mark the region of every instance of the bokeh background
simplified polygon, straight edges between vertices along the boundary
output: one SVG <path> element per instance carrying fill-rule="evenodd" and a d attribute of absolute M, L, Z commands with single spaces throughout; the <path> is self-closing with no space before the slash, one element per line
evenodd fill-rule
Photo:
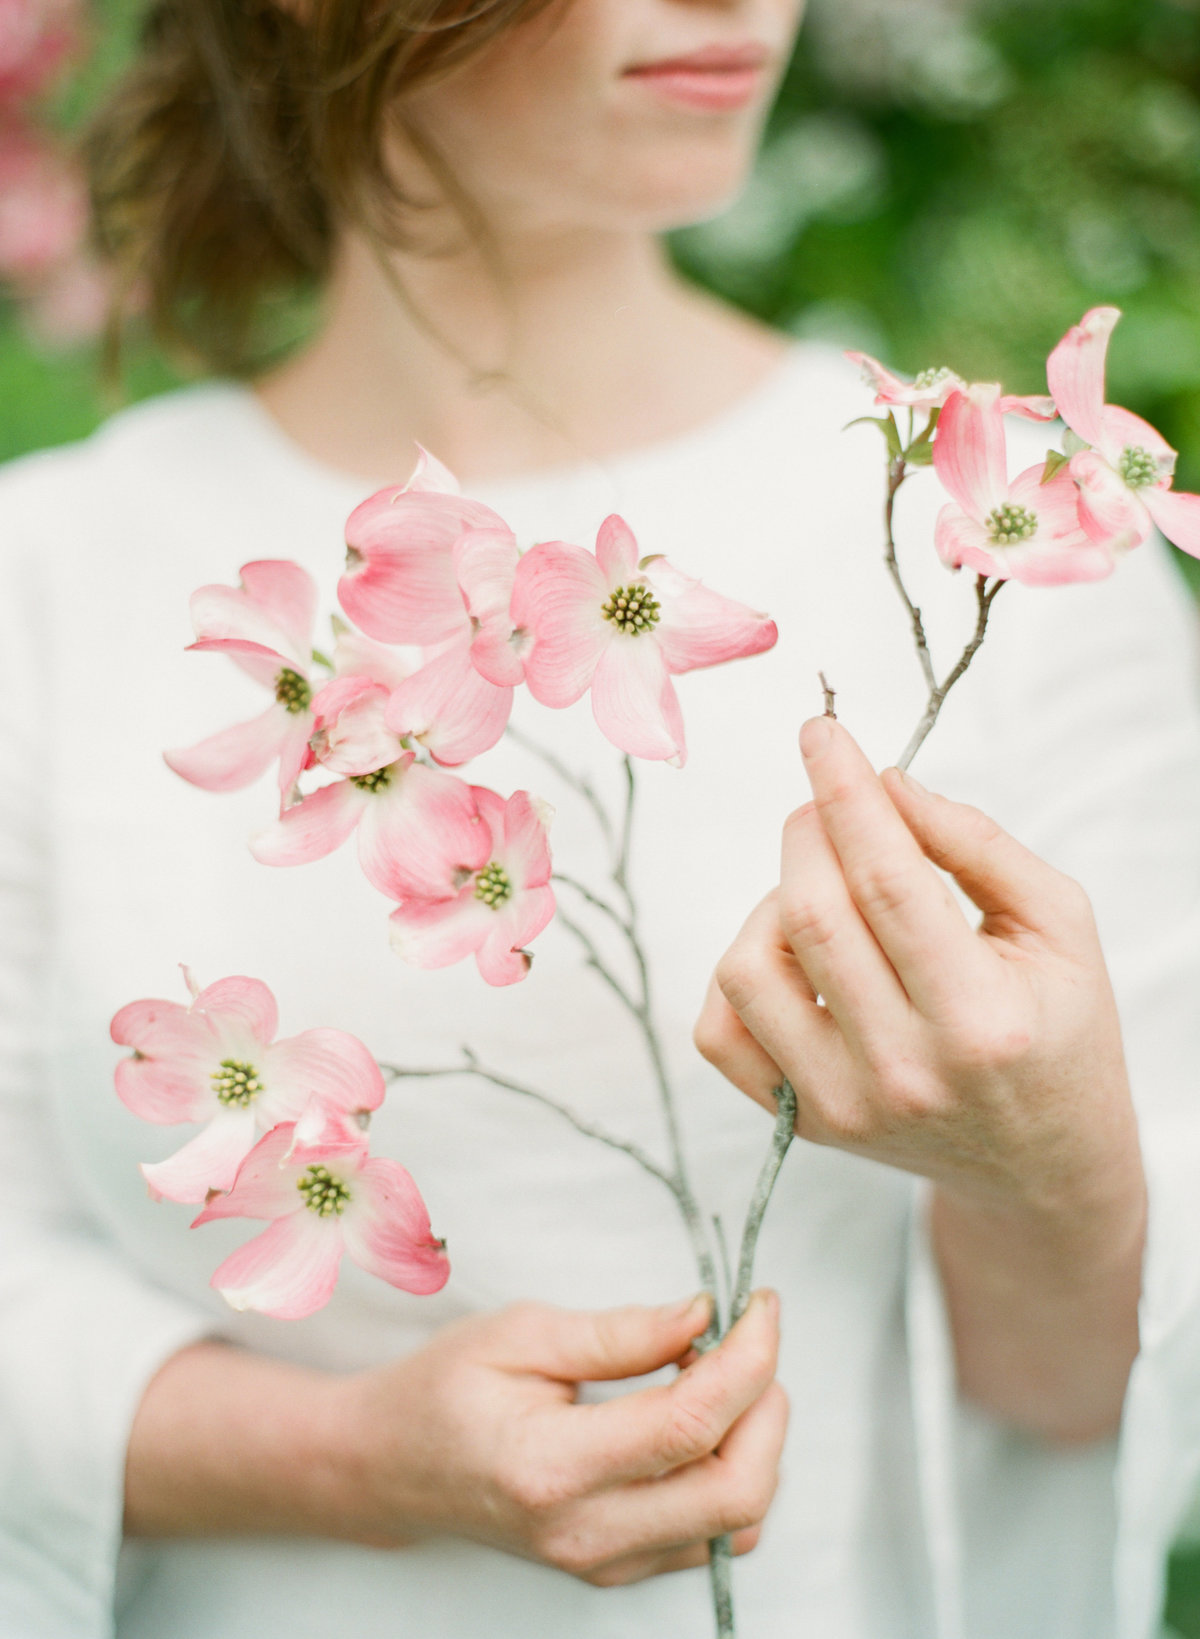
<path fill-rule="evenodd" d="M 720 220 L 677 236 L 675 252 L 689 274 L 794 333 L 865 348 L 912 372 L 938 364 L 1024 392 L 1043 390 L 1045 354 L 1088 306 L 1112 302 L 1126 310 L 1110 358 L 1112 396 L 1157 424 L 1180 450 L 1179 488 L 1200 491 L 1200 0 L 811 0 L 811 11 L 753 182 L 740 203 Z M 160 390 L 178 378 L 146 340 L 129 349 L 121 388 L 101 387 L 96 336 L 103 301 L 103 274 L 86 256 L 82 197 L 71 170 L 69 140 L 132 48 L 138 0 L 0 0 L 0 459 L 86 434 L 120 399 Z M 1183 1546 L 1173 1560 L 1169 1617 L 1176 1633 L 1200 1639 L 1200 1550 Z M 5 70 L 30 52 L 19 31 L 36 12 L 44 38 L 35 73 Z M 1200 594 L 1200 563 L 1180 557 L 1180 566 Z"/>

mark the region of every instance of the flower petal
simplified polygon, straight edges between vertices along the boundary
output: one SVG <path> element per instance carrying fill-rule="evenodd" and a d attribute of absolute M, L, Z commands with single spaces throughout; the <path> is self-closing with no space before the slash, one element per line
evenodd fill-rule
<path fill-rule="evenodd" d="M 257 683 L 273 692 L 281 670 L 290 669 L 306 676 L 308 671 L 300 662 L 276 648 L 242 639 L 205 638 L 197 640 L 188 646 L 186 652 L 216 653 L 225 655 Z"/>
<path fill-rule="evenodd" d="M 399 737 L 386 726 L 385 716 L 391 689 L 364 676 L 336 677 L 314 697 L 313 710 L 315 727 L 314 748 L 316 759 L 331 771 L 350 776 L 371 773 L 396 762 L 405 753 Z"/>
<path fill-rule="evenodd" d="M 1070 476 L 1078 487 L 1079 520 L 1090 539 L 1115 554 L 1133 549 L 1144 542 L 1152 528 L 1150 516 L 1142 502 L 1104 458 L 1093 449 L 1078 452 L 1069 463 Z"/>
<path fill-rule="evenodd" d="M 278 1028 L 278 1013 L 276 1001 L 268 986 L 260 980 L 241 976 L 233 976 L 216 981 L 201 991 L 192 1004 L 192 1011 L 209 1021 L 222 1044 L 235 1038 L 241 1043 L 264 1046 L 272 1040 Z"/>
<path fill-rule="evenodd" d="M 408 655 L 392 646 L 380 643 L 347 626 L 339 632 L 332 656 L 336 676 L 358 676 L 365 677 L 390 689 L 395 687 L 409 675 L 413 668 Z"/>
<path fill-rule="evenodd" d="M 312 635 L 317 613 L 318 597 L 317 587 L 311 575 L 296 563 L 288 560 L 260 560 L 243 565 L 240 571 L 242 585 L 251 598 L 279 630 L 286 635 L 292 651 L 307 662 L 311 657 Z"/>
<path fill-rule="evenodd" d="M 525 791 L 518 791 L 511 796 L 504 808 L 502 849 L 500 860 L 514 885 L 522 889 L 543 887 L 550 881 L 552 862 L 547 833 L 553 810 Z"/>
<path fill-rule="evenodd" d="M 225 1191 L 232 1187 L 239 1168 L 255 1145 L 256 1119 L 253 1107 L 243 1109 L 221 1108 L 205 1128 L 168 1159 L 158 1163 L 143 1163 L 140 1169 L 154 1196 L 184 1203 L 203 1203 L 211 1189 Z"/>
<path fill-rule="evenodd" d="M 370 795 L 345 778 L 320 789 L 286 810 L 278 820 L 251 841 L 250 852 L 260 863 L 276 866 L 288 866 L 308 863 L 330 854 L 350 836 L 371 800 Z"/>
<path fill-rule="evenodd" d="M 515 686 L 524 679 L 523 653 L 525 645 L 515 637 L 511 614 L 512 591 L 519 555 L 515 539 L 508 531 L 475 531 L 462 536 L 453 549 L 456 574 L 475 632 L 470 644 L 471 660 L 479 674 L 497 686 Z"/>
<path fill-rule="evenodd" d="M 418 458 L 417 464 L 405 487 L 406 491 L 458 495 L 461 491 L 458 480 L 446 466 L 417 442 Z"/>
<path fill-rule="evenodd" d="M 1142 449 L 1155 458 L 1160 468 L 1159 484 L 1167 486 L 1173 477 L 1178 459 L 1178 453 L 1153 426 L 1132 412 L 1116 406 L 1105 406 L 1102 419 L 1102 435 L 1099 445 L 1101 452 L 1113 465 L 1118 466 L 1126 449 Z"/>
<path fill-rule="evenodd" d="M 488 828 L 480 821 L 470 787 L 454 776 L 415 763 L 402 771 L 388 787 L 369 797 L 359 834 L 359 858 L 369 882 L 396 901 L 411 897 L 446 898 L 456 892 L 461 871 L 476 871 L 488 862 L 492 840 Z"/>
<path fill-rule="evenodd" d="M 1113 331 L 1122 313 L 1115 307 L 1098 307 L 1088 312 L 1080 323 L 1069 331 L 1050 356 L 1047 368 L 1049 388 L 1064 422 L 1089 445 L 1100 446 L 1103 440 L 1103 414 L 1105 406 L 1105 381 L 1107 353 Z"/>
<path fill-rule="evenodd" d="M 416 1184 L 406 1169 L 392 1159 L 376 1158 L 367 1162 L 361 1171 L 354 1196 L 341 1218 L 346 1253 L 363 1269 L 402 1290 L 425 1295 L 441 1290 L 449 1277 L 450 1267 L 443 1243 L 432 1235 L 428 1213 Z"/>
<path fill-rule="evenodd" d="M 530 971 L 531 959 L 525 948 L 551 921 L 557 907 L 550 887 L 529 889 L 515 896 L 512 902 L 501 909 L 495 926 L 475 954 L 481 976 L 491 985 L 502 986 L 522 981 Z"/>
<path fill-rule="evenodd" d="M 1009 578 L 1009 571 L 1001 566 L 998 549 L 992 545 L 988 529 L 955 505 L 950 503 L 941 510 L 935 527 L 935 547 L 941 561 L 952 569 L 965 567 L 988 577 Z"/>
<path fill-rule="evenodd" d="M 609 590 L 596 559 L 583 549 L 559 542 L 537 544 L 522 557 L 516 572 L 511 610 L 515 629 L 526 633 L 525 676 L 532 695 L 542 704 L 560 709 L 572 704 L 586 692 L 602 654 L 615 634 L 600 612 Z"/>
<path fill-rule="evenodd" d="M 387 725 L 397 735 L 419 738 L 439 763 L 455 767 L 494 747 L 502 737 L 512 711 L 513 687 L 496 687 L 472 665 L 470 645 L 457 641 L 442 654 L 435 656 L 392 692 L 385 714 Z"/>
<path fill-rule="evenodd" d="M 109 1030 L 115 1043 L 134 1048 L 135 1056 L 121 1060 L 115 1068 L 115 1085 L 118 1097 L 139 1118 L 162 1125 L 207 1119 L 217 1105 L 211 1077 L 219 1059 L 219 1042 L 208 1020 L 173 1002 L 146 1000 L 129 1004 L 115 1015 Z"/>
<path fill-rule="evenodd" d="M 765 652 L 775 645 L 779 630 L 770 618 L 716 592 L 677 570 L 664 558 L 654 558 L 648 566 L 647 577 L 661 604 L 661 618 L 653 633 L 671 673 L 681 673 Z"/>
<path fill-rule="evenodd" d="M 266 1089 L 260 1101 L 263 1122 L 299 1118 L 314 1097 L 325 1109 L 355 1113 L 377 1109 L 385 1097 L 385 1085 L 378 1065 L 361 1040 L 341 1030 L 321 1027 L 275 1042 L 262 1057 L 262 1077 Z"/>
<path fill-rule="evenodd" d="M 625 583 L 637 574 L 639 553 L 636 539 L 630 527 L 620 515 L 612 514 L 604 520 L 598 531 L 596 545 L 596 559 L 610 591 Z"/>
<path fill-rule="evenodd" d="M 1008 494 L 1006 442 L 999 387 L 993 384 L 978 384 L 951 394 L 942 410 L 934 443 L 934 463 L 942 484 L 970 517 L 983 524 L 992 510 L 1004 502 Z"/>
<path fill-rule="evenodd" d="M 1179 549 L 1195 557 L 1200 557 L 1200 496 L 1172 491 L 1151 489 L 1144 492 L 1145 505 L 1162 534 Z"/>
<path fill-rule="evenodd" d="M 876 404 L 901 406 L 927 412 L 942 406 L 951 392 L 965 387 L 966 383 L 954 372 L 947 370 L 930 371 L 925 377 L 926 385 L 906 381 L 889 370 L 873 357 L 860 352 L 846 352 L 846 358 L 860 367 L 868 384 L 876 393 Z"/>
<path fill-rule="evenodd" d="M 998 556 L 1010 569 L 1011 577 L 1029 586 L 1053 586 L 1095 581 L 1106 578 L 1115 568 L 1115 556 L 1110 546 L 1098 544 L 1089 537 L 1080 520 L 1080 492 L 1069 472 L 1065 470 L 1049 483 L 1042 483 L 1043 464 L 1026 470 L 1013 481 L 1011 495 L 1013 502 L 1038 515 L 1038 529 L 1032 540 L 996 550 Z"/>
<path fill-rule="evenodd" d="M 1014 414 L 1037 422 L 1048 423 L 1058 419 L 1058 409 L 1053 398 L 1043 395 L 1022 396 L 1006 395 L 999 400 L 1002 414 Z"/>
<path fill-rule="evenodd" d="M 401 903 L 389 919 L 389 933 L 392 950 L 403 960 L 416 967 L 435 969 L 453 965 L 474 954 L 492 932 L 497 913 L 476 897 L 475 888 L 471 882 L 452 898 L 437 900 L 410 898 Z"/>
<path fill-rule="evenodd" d="M 213 1197 L 193 1222 L 193 1227 L 219 1218 L 242 1217 L 268 1219 L 281 1217 L 293 1211 L 300 1200 L 295 1181 L 302 1167 L 292 1160 L 296 1128 L 294 1123 L 282 1123 L 274 1127 L 254 1145 L 245 1158 L 227 1192 Z"/>
<path fill-rule="evenodd" d="M 335 1288 L 344 1245 L 340 1218 L 322 1219 L 303 1208 L 284 1217 L 225 1259 L 214 1274 L 210 1283 L 236 1311 L 255 1310 L 277 1319 L 301 1319 L 321 1309 L 329 1300 Z"/>
<path fill-rule="evenodd" d="M 687 755 L 680 707 L 661 651 L 652 633 L 629 637 L 617 633 L 596 668 L 591 694 L 594 717 L 603 734 L 616 746 L 630 755 L 653 760 L 668 760 L 681 767 Z"/>
<path fill-rule="evenodd" d="M 194 785 L 209 791 L 228 792 L 242 789 L 261 776 L 275 759 L 280 756 L 291 735 L 292 720 L 284 705 L 276 703 L 260 716 L 217 733 L 190 747 L 164 752 L 164 759 L 173 772 Z"/>

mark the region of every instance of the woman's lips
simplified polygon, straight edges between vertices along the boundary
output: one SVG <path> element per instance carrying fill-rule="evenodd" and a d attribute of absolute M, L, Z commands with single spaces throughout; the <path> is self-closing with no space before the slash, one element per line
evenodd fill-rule
<path fill-rule="evenodd" d="M 763 46 L 748 45 L 739 47 L 709 47 L 687 55 L 634 66 L 625 71 L 625 77 L 639 81 L 664 100 L 699 111 L 730 112 L 744 108 L 756 99 L 762 90 L 770 54 Z"/>

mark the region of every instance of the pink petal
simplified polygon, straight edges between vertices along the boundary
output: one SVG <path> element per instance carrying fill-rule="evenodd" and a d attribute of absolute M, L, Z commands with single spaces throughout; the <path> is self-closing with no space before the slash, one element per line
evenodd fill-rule
<path fill-rule="evenodd" d="M 500 860 L 515 887 L 523 889 L 544 887 L 550 880 L 552 865 L 548 836 L 548 825 L 552 815 L 547 806 L 524 791 L 518 791 L 508 800 L 503 813 L 503 840 Z M 494 840 L 499 835 L 493 822 L 492 827 Z"/>
<path fill-rule="evenodd" d="M 1089 445 L 1099 446 L 1103 439 L 1103 414 L 1105 406 L 1105 377 L 1107 353 L 1112 333 L 1121 316 L 1120 310 L 1112 307 L 1098 307 L 1086 314 L 1080 324 L 1071 329 L 1050 356 L 1047 369 L 1049 387 L 1060 414 L 1069 427 Z"/>
<path fill-rule="evenodd" d="M 630 527 L 619 515 L 613 514 L 604 520 L 598 532 L 596 544 L 596 558 L 609 590 L 625 584 L 637 574 L 639 554 L 636 540 Z"/>
<path fill-rule="evenodd" d="M 304 1167 L 293 1160 L 295 1123 L 283 1123 L 274 1127 L 254 1145 L 244 1159 L 228 1192 L 215 1196 L 193 1222 L 193 1227 L 220 1218 L 243 1217 L 266 1219 L 279 1218 L 291 1212 L 302 1198 L 296 1188 L 296 1179 Z"/>
<path fill-rule="evenodd" d="M 403 960 L 416 967 L 435 969 L 453 965 L 474 954 L 493 931 L 497 913 L 477 898 L 473 881 L 451 898 L 439 900 L 408 898 L 389 917 L 389 930 L 392 949 Z"/>
<path fill-rule="evenodd" d="M 516 686 L 524 677 L 523 651 L 525 646 L 514 632 L 510 610 L 515 573 L 519 558 L 515 538 L 507 531 L 472 531 L 455 543 L 454 560 L 459 583 L 475 632 L 470 645 L 471 661 L 482 676 L 497 686 Z"/>
<path fill-rule="evenodd" d="M 497 849 L 503 845 L 507 804 L 499 794 L 483 786 L 470 786 L 471 794 L 481 821 L 487 828 L 490 838 L 487 860 L 494 858 Z"/>
<path fill-rule="evenodd" d="M 290 866 L 312 862 L 331 853 L 347 839 L 358 824 L 371 800 L 370 795 L 346 779 L 320 789 L 285 811 L 278 820 L 251 841 L 250 852 L 259 862 L 274 866 Z"/>
<path fill-rule="evenodd" d="M 311 631 L 317 595 L 313 581 L 299 565 L 278 561 L 245 565 L 241 587 L 209 585 L 195 591 L 189 605 L 197 640 L 242 640 L 279 652 L 304 671 L 311 661 Z M 268 599 L 265 604 L 245 580 L 246 572 Z"/>
<path fill-rule="evenodd" d="M 261 1069 L 265 1092 L 261 1100 L 263 1121 L 299 1118 L 313 1097 L 325 1108 L 353 1114 L 378 1108 L 385 1096 L 385 1084 L 377 1063 L 362 1042 L 346 1032 L 329 1028 L 314 1028 L 274 1043 L 263 1056 Z"/>
<path fill-rule="evenodd" d="M 612 743 L 629 755 L 654 760 L 668 760 L 681 767 L 687 755 L 680 707 L 662 653 L 652 633 L 629 637 L 617 633 L 597 666 L 591 693 L 593 712 L 599 728 Z"/>
<path fill-rule="evenodd" d="M 460 493 L 460 486 L 454 474 L 418 442 L 418 461 L 413 473 L 404 487 L 406 491 L 449 494 L 456 495 Z"/>
<path fill-rule="evenodd" d="M 455 541 L 469 529 L 506 529 L 501 518 L 484 505 L 458 496 L 389 488 L 368 499 L 350 515 L 346 531 L 350 567 L 339 583 L 339 599 L 348 616 L 369 635 L 387 642 L 427 645 L 442 642 L 470 628 L 454 570 L 452 551 Z"/>
<path fill-rule="evenodd" d="M 263 1047 L 272 1040 L 278 1028 L 278 1011 L 274 996 L 266 984 L 254 978 L 234 976 L 216 981 L 201 991 L 193 1003 L 192 1011 L 209 1022 L 219 1039 Z"/>
<path fill-rule="evenodd" d="M 1058 410 L 1054 399 L 1044 395 L 1022 396 L 1004 395 L 1000 401 L 1001 412 L 1006 415 L 1013 414 L 1038 422 L 1045 423 L 1055 421 L 1058 417 Z"/>
<path fill-rule="evenodd" d="M 193 1204 L 204 1202 L 210 1190 L 230 1190 L 239 1168 L 255 1144 L 256 1118 L 253 1106 L 242 1109 L 220 1109 L 205 1128 L 172 1156 L 163 1162 L 142 1164 L 141 1171 L 155 1197 Z"/>
<path fill-rule="evenodd" d="M 120 1060 L 114 1072 L 115 1089 L 122 1103 L 138 1118 L 157 1124 L 170 1125 L 203 1119 L 211 1114 L 216 1101 L 210 1077 L 217 1061 L 214 1057 L 205 1062 L 170 1059 L 132 1058 Z"/>
<path fill-rule="evenodd" d="M 846 352 L 846 358 L 860 367 L 868 383 L 876 392 L 876 405 L 891 405 L 911 408 L 917 411 L 930 411 L 943 405 L 951 392 L 966 387 L 962 379 L 952 371 L 937 372 L 932 385 L 922 386 L 903 380 L 869 355 L 859 352 Z"/>
<path fill-rule="evenodd" d="M 438 762 L 455 767 L 494 747 L 502 736 L 512 711 L 513 688 L 494 686 L 472 666 L 470 647 L 464 643 L 455 643 L 444 652 L 434 657 L 392 692 L 384 717 L 389 727 L 397 735 L 419 738 Z"/>
<path fill-rule="evenodd" d="M 967 514 L 982 523 L 1008 497 L 1006 440 L 998 386 L 988 383 L 952 393 L 942 411 L 934 443 L 934 462 L 940 481 Z"/>
<path fill-rule="evenodd" d="M 243 565 L 240 571 L 241 584 L 267 616 L 286 636 L 292 651 L 307 662 L 311 656 L 312 634 L 317 612 L 318 594 L 314 580 L 302 567 L 289 560 L 260 560 Z"/>
<path fill-rule="evenodd" d="M 997 555 L 1009 566 L 1012 578 L 1030 586 L 1053 586 L 1094 581 L 1110 576 L 1116 563 L 1111 548 L 1093 543 L 1080 522 L 1080 493 L 1069 472 L 1064 470 L 1048 484 L 1041 483 L 1044 464 L 1026 470 L 1012 483 L 1011 500 L 1038 515 L 1038 533 L 1028 542 L 997 550 Z"/>
<path fill-rule="evenodd" d="M 336 677 L 314 697 L 313 708 L 316 730 L 314 741 L 315 756 L 324 767 L 343 775 L 363 775 L 391 765 L 403 755 L 404 749 L 397 735 L 386 726 L 385 716 L 390 694 L 389 688 L 365 676 Z"/>
<path fill-rule="evenodd" d="M 511 610 L 514 627 L 527 634 L 528 648 L 525 655 L 525 677 L 531 692 L 540 703 L 557 708 L 567 707 L 582 697 L 591 682 L 601 656 L 615 634 L 600 612 L 608 594 L 608 585 L 595 558 L 581 548 L 557 542 L 537 545 L 522 557 L 516 573 Z"/>
<path fill-rule="evenodd" d="M 442 1243 L 432 1235 L 428 1213 L 414 1180 L 399 1163 L 383 1157 L 368 1161 L 359 1176 L 358 1187 L 341 1220 L 345 1251 L 361 1268 L 403 1291 L 426 1295 L 439 1291 L 449 1278 L 450 1266 Z"/>
<path fill-rule="evenodd" d="M 488 828 L 480 821 L 470 787 L 454 776 L 415 763 L 399 774 L 388 787 L 369 797 L 359 834 L 359 858 L 369 882 L 396 901 L 411 897 L 446 898 L 456 892 L 461 873 L 480 869 L 490 858 L 491 838 Z"/>
<path fill-rule="evenodd" d="M 1172 544 L 1192 556 L 1200 557 L 1200 495 L 1162 490 L 1146 490 L 1144 494 L 1145 505 L 1162 533 Z"/>
<path fill-rule="evenodd" d="M 228 792 L 242 789 L 261 776 L 282 751 L 291 736 L 292 720 L 284 705 L 276 703 L 260 716 L 217 733 L 188 748 L 167 751 L 163 755 L 168 766 L 179 776 L 202 789 L 217 792 Z"/>
<path fill-rule="evenodd" d="M 1078 505 L 1080 522 L 1091 540 L 1115 554 L 1133 549 L 1144 542 L 1152 528 L 1150 515 L 1140 499 L 1101 455 L 1090 449 L 1079 452 L 1072 458 L 1069 468 L 1070 475 L 1078 487 Z"/>
<path fill-rule="evenodd" d="M 1001 564 L 1001 550 L 992 545 L 989 532 L 983 525 L 951 503 L 940 511 L 935 530 L 935 547 L 941 561 L 953 569 L 965 567 L 988 577 L 1009 578 L 1011 571 Z"/>
<path fill-rule="evenodd" d="M 1102 419 L 1102 436 L 1098 443 L 1101 451 L 1113 465 L 1119 465 L 1121 457 L 1127 448 L 1142 448 L 1158 460 L 1161 473 L 1160 482 L 1165 485 L 1169 483 L 1174 474 L 1178 456 L 1174 449 L 1153 426 L 1132 412 L 1116 406 L 1105 406 Z"/>
<path fill-rule="evenodd" d="M 281 748 L 278 776 L 278 785 L 284 804 L 288 802 L 301 774 L 313 765 L 315 760 L 311 749 L 310 738 L 314 725 L 311 713 L 290 714 L 290 729 Z"/>
<path fill-rule="evenodd" d="M 649 565 L 649 581 L 661 604 L 661 618 L 653 633 L 671 673 L 681 673 L 761 653 L 775 646 L 778 636 L 777 626 L 768 617 L 716 592 L 676 570 L 665 558 L 654 558 Z"/>
<path fill-rule="evenodd" d="M 255 1310 L 277 1319 L 301 1319 L 319 1310 L 329 1301 L 335 1287 L 344 1246 L 340 1218 L 323 1219 L 303 1208 L 284 1217 L 225 1259 L 214 1274 L 210 1283 L 235 1310 Z"/>
<path fill-rule="evenodd" d="M 274 692 L 279 673 L 285 669 L 295 670 L 300 676 L 307 676 L 307 668 L 292 656 L 282 652 L 277 648 L 243 639 L 203 638 L 188 645 L 186 652 L 219 653 L 230 659 L 258 684 Z"/>
<path fill-rule="evenodd" d="M 390 689 L 394 688 L 410 674 L 412 666 L 407 656 L 392 646 L 379 643 L 347 626 L 339 633 L 332 655 L 336 676 L 356 676 L 365 677 Z"/>
<path fill-rule="evenodd" d="M 529 972 L 530 958 L 525 948 L 552 920 L 556 907 L 553 891 L 548 887 L 539 887 L 520 893 L 497 913 L 496 924 L 475 954 L 481 976 L 492 986 L 503 986 L 523 980 Z"/>

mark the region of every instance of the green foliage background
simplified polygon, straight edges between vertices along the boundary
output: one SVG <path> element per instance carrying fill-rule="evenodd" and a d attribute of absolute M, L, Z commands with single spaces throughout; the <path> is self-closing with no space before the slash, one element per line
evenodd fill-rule
<path fill-rule="evenodd" d="M 870 349 L 910 372 L 944 362 L 975 378 L 1001 378 L 1015 390 L 1040 390 L 1047 351 L 1088 306 L 1112 301 L 1126 311 L 1110 360 L 1112 396 L 1157 424 L 1181 451 L 1180 488 L 1200 487 L 1200 0 L 812 0 L 814 8 L 778 105 L 760 167 L 744 199 L 719 221 L 677 236 L 677 259 L 693 276 L 778 325 Z M 84 434 L 110 409 L 89 350 L 50 357 L 25 338 L 18 311 L 0 302 L 0 459 Z M 76 123 L 130 49 L 137 0 L 99 0 L 93 59 L 60 99 L 57 115 L 67 127 Z M 1180 1633 L 1200 1637 L 1200 1556 L 1183 1553 L 1172 1568 L 1171 1619 Z M 171 383 L 172 372 L 147 344 L 132 354 L 125 391 L 136 397 Z M 1181 567 L 1200 591 L 1200 564 L 1181 558 Z"/>

